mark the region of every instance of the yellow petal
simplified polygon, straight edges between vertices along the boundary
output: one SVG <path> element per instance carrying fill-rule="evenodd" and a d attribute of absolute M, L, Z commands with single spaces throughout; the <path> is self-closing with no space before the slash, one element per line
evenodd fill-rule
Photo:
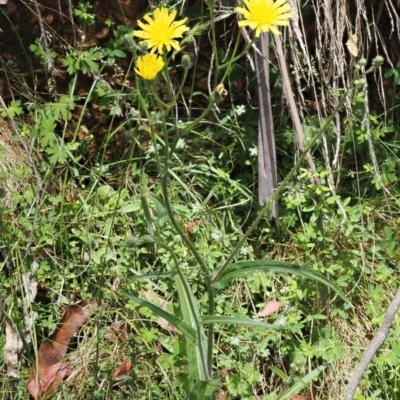
<path fill-rule="evenodd" d="M 148 16 L 143 17 L 149 24 L 144 24 L 139 21 L 138 24 L 142 31 L 135 33 L 135 36 L 139 37 L 145 40 L 152 49 L 152 54 L 156 51 L 161 53 L 165 50 L 170 51 L 172 47 L 176 49 L 180 49 L 178 42 L 174 39 L 182 37 L 183 33 L 190 29 L 186 26 L 187 17 L 178 21 L 174 21 L 177 14 L 176 10 L 169 12 L 168 8 L 162 7 L 154 10 L 153 19 Z"/>

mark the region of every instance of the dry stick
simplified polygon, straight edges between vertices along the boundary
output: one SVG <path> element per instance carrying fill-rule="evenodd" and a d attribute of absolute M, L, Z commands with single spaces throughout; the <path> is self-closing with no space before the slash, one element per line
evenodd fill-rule
<path fill-rule="evenodd" d="M 45 63 L 44 62 L 45 72 L 50 71 L 52 76 L 51 81 L 51 91 L 55 94 L 56 70 L 54 64 L 47 41 L 46 31 L 44 27 L 43 21 L 40 10 L 37 0 L 30 0 L 34 5 L 36 12 L 41 34 L 42 41 L 44 45 L 44 48 L 47 59 Z"/>
<path fill-rule="evenodd" d="M 305 136 L 302 127 L 299 115 L 295 104 L 293 92 L 291 86 L 285 58 L 282 47 L 282 42 L 280 36 L 275 34 L 274 38 L 276 45 L 276 50 L 281 71 L 284 86 L 284 90 L 285 90 L 291 116 L 294 125 L 296 136 L 297 145 L 300 151 L 304 152 L 304 148 L 303 143 Z M 309 151 L 306 155 L 306 160 L 308 164 L 311 174 L 311 180 L 314 185 L 318 183 L 316 179 L 313 175 L 316 171 L 315 165 Z"/>
<path fill-rule="evenodd" d="M 277 172 L 276 157 L 275 142 L 270 92 L 269 65 L 269 33 L 266 32 L 261 34 L 255 45 L 259 51 L 255 51 L 255 68 L 257 76 L 259 97 L 259 115 L 258 138 L 258 181 L 259 203 L 262 207 L 267 204 L 277 187 Z M 278 228 L 278 202 L 275 201 L 272 208 L 272 214 L 267 216 L 275 219 Z"/>
<path fill-rule="evenodd" d="M 386 339 L 389 333 L 390 328 L 398 310 L 400 307 L 400 286 L 388 308 L 381 326 L 376 334 L 370 343 L 352 376 L 349 382 L 344 400 L 352 400 L 364 373 L 372 359 Z"/>
<path fill-rule="evenodd" d="M 274 38 L 276 45 L 276 53 L 277 53 L 285 91 L 292 120 L 294 125 L 298 149 L 304 153 L 304 149 L 303 142 L 305 137 L 298 112 L 296 106 L 287 68 L 285 58 L 282 47 L 282 42 L 280 36 L 275 34 Z M 315 185 L 319 185 L 319 180 L 315 175 L 316 170 L 314 162 L 309 151 L 307 151 L 305 157 L 309 167 L 311 182 Z M 325 311 L 327 314 L 327 304 L 329 296 L 329 288 L 324 285 L 321 289 L 321 306 L 325 307 Z M 324 231 L 323 222 L 323 214 L 321 210 L 317 219 L 317 226 L 322 235 Z M 324 251 L 324 240 L 319 243 L 319 250 Z M 319 196 L 315 195 L 314 200 L 315 204 L 319 202 Z M 323 264 L 325 264 L 325 260 L 323 260 Z M 326 277 L 329 278 L 329 277 L 326 273 Z"/>

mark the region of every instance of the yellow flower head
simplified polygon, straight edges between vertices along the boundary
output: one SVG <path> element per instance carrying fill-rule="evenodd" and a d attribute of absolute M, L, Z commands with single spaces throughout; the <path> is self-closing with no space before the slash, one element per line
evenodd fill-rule
<path fill-rule="evenodd" d="M 161 57 L 154 54 L 148 54 L 139 57 L 137 63 L 137 70 L 135 67 L 135 72 L 144 79 L 149 80 L 153 80 L 157 75 L 164 67 L 164 62 Z"/>
<path fill-rule="evenodd" d="M 256 30 L 255 37 L 259 37 L 260 33 L 270 31 L 275 34 L 280 34 L 279 30 L 272 25 L 288 26 L 288 19 L 292 16 L 290 12 L 291 8 L 287 1 L 288 0 L 243 0 L 247 8 L 236 7 L 236 11 L 244 15 L 245 20 L 239 21 L 239 27 L 248 26 L 252 29 Z"/>
<path fill-rule="evenodd" d="M 154 19 L 147 15 L 143 17 L 149 24 L 145 24 L 139 21 L 138 24 L 142 31 L 135 31 L 134 35 L 143 39 L 147 44 L 153 54 L 157 49 L 159 53 L 163 53 L 164 45 L 169 52 L 172 47 L 179 52 L 180 48 L 178 41 L 173 39 L 182 37 L 183 33 L 190 29 L 184 25 L 187 19 L 188 18 L 178 21 L 174 21 L 177 12 L 173 10 L 170 14 L 167 8 L 163 7 L 154 10 Z"/>

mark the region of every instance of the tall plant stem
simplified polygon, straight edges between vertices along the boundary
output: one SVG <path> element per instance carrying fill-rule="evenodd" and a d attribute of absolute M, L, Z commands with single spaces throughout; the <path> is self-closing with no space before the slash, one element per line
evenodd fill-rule
<path fill-rule="evenodd" d="M 214 291 L 211 286 L 211 275 L 209 270 L 203 259 L 188 236 L 185 233 L 179 225 L 175 218 L 172 206 L 169 198 L 168 189 L 168 177 L 169 173 L 168 162 L 170 154 L 169 155 L 168 136 L 168 131 L 166 127 L 164 116 L 162 116 L 165 147 L 165 163 L 161 178 L 162 191 L 165 203 L 170 220 L 176 231 L 193 255 L 204 274 L 206 281 L 207 291 L 209 296 L 208 307 L 208 314 L 211 315 L 214 313 Z M 212 374 L 212 364 L 214 331 L 213 324 L 211 323 L 207 325 L 207 367 L 211 380 Z"/>
<path fill-rule="evenodd" d="M 157 143 L 153 127 L 151 123 L 151 118 L 147 108 L 140 92 L 140 89 L 138 88 L 137 92 L 140 105 L 143 109 L 146 115 L 146 117 L 149 123 L 150 132 L 151 134 L 151 138 L 153 143 L 155 156 L 158 169 L 161 173 L 161 165 L 158 152 L 157 149 Z"/>
<path fill-rule="evenodd" d="M 172 224 L 186 245 L 192 253 L 204 274 L 206 278 L 207 284 L 209 286 L 211 282 L 211 276 L 209 271 L 201 256 L 189 238 L 184 232 L 176 220 L 174 214 L 170 201 L 168 191 L 168 167 L 166 162 L 165 166 L 162 172 L 161 182 L 162 190 L 163 195 L 168 214 Z"/>
<path fill-rule="evenodd" d="M 166 244 L 158 240 L 157 239 L 156 243 L 165 248 L 171 255 L 175 265 L 177 273 L 180 279 L 184 289 L 187 295 L 187 297 L 191 311 L 191 314 L 195 320 L 197 336 L 198 336 L 198 345 L 201 356 L 201 360 L 203 373 L 207 380 L 211 380 L 212 369 L 212 365 L 209 365 L 208 361 L 209 345 L 207 348 L 207 354 L 204 354 L 205 350 L 202 345 L 200 339 L 202 334 L 201 329 L 201 323 L 197 317 L 196 310 L 196 305 L 192 301 L 192 296 L 190 296 L 191 289 L 186 278 L 179 265 L 179 263 L 172 249 Z"/>

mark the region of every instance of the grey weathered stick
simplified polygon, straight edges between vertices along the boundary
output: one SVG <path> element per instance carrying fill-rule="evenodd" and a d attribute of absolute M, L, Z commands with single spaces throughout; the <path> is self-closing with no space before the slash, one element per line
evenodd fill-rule
<path fill-rule="evenodd" d="M 274 38 L 276 46 L 276 51 L 282 75 L 284 90 L 288 104 L 295 132 L 298 149 L 304 153 L 304 147 L 303 143 L 305 137 L 300 118 L 296 105 L 294 95 L 291 87 L 289 75 L 283 50 L 281 36 L 275 34 Z M 319 178 L 315 176 L 316 168 L 311 154 L 308 150 L 305 155 L 310 173 L 310 181 L 315 185 L 320 185 Z M 325 310 L 326 316 L 328 316 L 329 310 L 328 311 L 329 289 L 326 285 L 322 285 L 321 290 L 320 304 Z M 323 236 L 324 229 L 323 220 L 323 214 L 321 210 L 318 216 L 317 222 L 317 226 Z M 324 241 L 322 241 L 318 244 L 320 252 L 324 250 Z M 321 201 L 315 193 L 314 198 L 315 205 Z M 329 276 L 326 272 L 325 276 L 329 279 Z M 323 263 L 325 264 L 326 260 L 322 259 Z"/>
<path fill-rule="evenodd" d="M 372 359 L 387 338 L 391 326 L 396 314 L 400 307 L 400 286 L 388 308 L 381 326 L 376 334 L 370 343 L 352 376 L 349 382 L 344 400 L 352 400 L 364 373 Z"/>
<path fill-rule="evenodd" d="M 259 51 L 255 51 L 255 68 L 258 82 L 259 102 L 259 116 L 258 139 L 258 176 L 259 198 L 259 205 L 264 206 L 273 194 L 277 186 L 277 172 L 275 142 L 270 93 L 269 70 L 269 33 L 261 33 L 261 34 L 255 45 Z M 272 208 L 271 217 L 278 218 L 278 212 L 277 201 Z"/>
<path fill-rule="evenodd" d="M 303 142 L 305 137 L 295 102 L 294 95 L 291 87 L 289 75 L 287 68 L 285 57 L 283 52 L 282 43 L 280 35 L 274 35 L 274 38 L 276 46 L 276 51 L 282 75 L 284 90 L 286 97 L 288 103 L 289 109 L 295 130 L 297 145 L 300 151 L 304 152 L 304 147 Z M 306 158 L 311 174 L 314 174 L 316 170 L 314 162 L 310 153 L 307 151 Z M 316 184 L 315 177 L 311 176 L 311 179 L 315 185 Z"/>

